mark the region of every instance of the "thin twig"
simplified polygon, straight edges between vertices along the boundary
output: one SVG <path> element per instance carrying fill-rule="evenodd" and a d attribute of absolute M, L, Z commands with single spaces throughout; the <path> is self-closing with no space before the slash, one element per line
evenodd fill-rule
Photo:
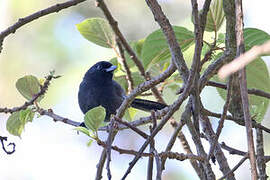
<path fill-rule="evenodd" d="M 162 172 L 161 165 L 161 161 L 159 155 L 158 157 L 158 153 L 155 148 L 155 142 L 154 137 L 150 143 L 150 153 L 151 151 L 154 155 L 154 156 L 156 163 L 156 178 L 157 180 L 161 180 Z M 153 111 L 151 111 L 151 114 L 153 127 L 149 126 L 151 135 L 152 135 L 154 129 L 156 129 L 157 125 L 157 120 L 155 116 L 155 112 Z"/>
<path fill-rule="evenodd" d="M 223 149 L 227 150 L 230 154 L 235 155 L 233 154 L 244 156 L 248 153 L 246 152 L 244 152 L 236 149 L 228 146 L 223 142 L 220 144 Z"/>
<path fill-rule="evenodd" d="M 161 163 L 160 158 L 157 151 L 156 151 L 154 147 L 153 146 L 153 151 L 152 149 L 155 158 L 156 164 L 157 173 L 156 176 L 156 180 L 161 180 L 161 171 L 162 173 L 161 167 Z"/>
<path fill-rule="evenodd" d="M 184 123 L 183 119 L 186 115 L 188 113 L 185 113 L 186 111 L 182 114 L 181 120 L 176 126 L 174 132 L 171 137 L 169 141 L 165 150 L 165 152 L 167 152 L 171 150 L 175 142 L 178 135 L 185 123 Z M 166 158 L 162 158 L 161 161 L 161 165 L 163 171 L 165 168 L 165 166 Z"/>
<path fill-rule="evenodd" d="M 244 119 L 232 117 L 231 115 L 227 115 L 226 118 L 228 120 L 230 120 L 242 126 L 245 126 L 245 122 Z M 258 128 L 263 130 L 268 133 L 270 133 L 270 129 L 260 124 L 253 120 L 252 123 L 252 127 L 254 128 Z M 222 115 L 221 114 L 212 112 L 206 109 L 203 109 L 200 111 L 204 112 L 202 113 L 208 116 L 216 117 L 217 118 L 221 118 Z"/>
<path fill-rule="evenodd" d="M 98 164 L 96 166 L 97 170 L 95 180 L 99 180 L 103 178 L 102 177 L 103 167 L 106 160 L 107 156 L 106 150 L 104 149 L 101 154 Z M 104 143 L 105 145 L 107 144 L 105 143 Z"/>
<path fill-rule="evenodd" d="M 204 161 L 205 159 L 203 157 L 191 154 L 186 154 L 174 152 L 175 153 L 171 152 L 162 152 L 164 153 L 160 153 L 161 158 L 166 156 L 167 158 L 172 159 L 176 159 L 180 161 L 186 160 L 187 159 L 191 159 L 200 161 Z"/>
<path fill-rule="evenodd" d="M 116 40 L 117 44 L 120 54 L 120 58 L 121 62 L 123 65 L 124 69 L 126 72 L 126 77 L 128 84 L 128 93 L 129 93 L 133 90 L 134 86 L 134 82 L 132 77 L 131 72 L 128 66 L 125 56 L 123 48 L 121 44 L 121 42 L 120 44 L 118 39 Z"/>
<path fill-rule="evenodd" d="M 239 162 L 240 163 L 236 163 L 238 164 L 229 172 L 220 178 L 218 179 L 220 180 L 225 179 L 228 175 L 233 173 L 235 171 L 243 164 L 246 159 L 248 159 L 248 156 L 247 155 L 243 157 Z"/>
<path fill-rule="evenodd" d="M 180 141 L 184 150 L 185 150 L 187 154 L 193 154 L 191 150 L 190 146 L 185 136 L 181 130 L 178 134 L 178 138 Z M 195 160 L 191 159 L 190 158 L 190 163 L 200 179 L 205 180 L 206 180 L 206 176 L 204 170 L 198 167 L 200 166 L 198 164 Z"/>
<path fill-rule="evenodd" d="M 127 122 L 123 121 L 119 118 L 115 116 L 115 121 L 119 122 L 119 123 L 124 125 L 131 129 L 135 132 L 141 136 L 145 139 L 147 139 L 149 136 L 145 133 L 139 129 L 135 126 L 134 126 Z"/>
<path fill-rule="evenodd" d="M 130 125 L 128 126 L 124 125 L 123 123 L 118 125 L 117 129 L 120 130 L 131 128 L 129 126 L 135 127 L 144 125 L 150 123 L 152 123 L 152 116 L 147 116 L 149 117 L 142 117 L 137 120 L 135 120 L 131 122 L 127 123 Z M 156 119 L 160 119 L 168 112 L 169 108 L 168 107 L 161 110 L 157 111 L 155 111 L 155 117 Z M 97 129 L 100 131 L 109 131 L 109 127 L 108 126 L 104 126 Z"/>
<path fill-rule="evenodd" d="M 45 110 L 41 108 L 40 108 L 37 110 L 40 115 L 45 115 L 51 117 L 54 121 L 58 122 L 57 121 L 63 122 L 63 123 L 71 125 L 77 127 L 78 125 L 79 127 L 81 123 L 77 122 L 67 118 L 65 118 L 54 113 L 52 109 Z"/>
<path fill-rule="evenodd" d="M 114 117 L 112 118 L 111 118 L 109 127 L 110 127 L 106 143 L 107 147 L 106 149 L 107 159 L 106 170 L 107 168 L 107 176 L 109 180 L 111 180 L 112 177 L 110 168 L 111 156 L 112 142 L 113 138 L 113 134 L 115 123 L 115 117 Z"/>
<path fill-rule="evenodd" d="M 175 34 L 169 21 L 163 12 L 160 6 L 156 0 L 146 0 L 146 2 L 152 12 L 154 16 L 155 21 L 159 24 L 167 40 L 172 58 L 172 63 L 175 64 L 181 77 L 185 83 L 186 83 L 188 79 L 189 71 L 184 59 L 181 49 L 179 45 L 175 36 Z"/>
<path fill-rule="evenodd" d="M 11 154 L 15 152 L 15 145 L 16 147 L 15 143 L 10 143 L 6 146 L 12 146 L 12 150 L 10 151 L 6 150 L 6 148 L 4 144 L 4 141 L 7 141 L 7 137 L 0 136 L 0 140 L 1 142 L 2 148 L 6 154 L 10 155 Z"/>
<path fill-rule="evenodd" d="M 228 109 L 229 109 L 230 102 L 232 91 L 232 84 L 231 86 L 232 80 L 232 76 L 229 80 L 228 84 L 227 85 L 228 88 L 227 95 L 225 103 L 223 107 L 223 112 L 219 122 L 219 124 L 216 131 L 213 144 L 211 145 L 208 155 L 207 160 L 211 160 L 209 159 L 211 158 L 215 148 L 218 142 L 219 137 L 221 133 L 222 129 L 224 125 L 224 122 L 226 118 Z"/>
<path fill-rule="evenodd" d="M 16 112 L 21 110 L 25 110 L 28 106 L 33 105 L 36 100 L 40 97 L 45 94 L 47 90 L 51 80 L 57 78 L 61 76 L 57 76 L 49 75 L 45 77 L 46 79 L 43 85 L 40 86 L 40 91 L 36 94 L 34 95 L 32 99 L 26 102 L 22 105 L 18 107 L 10 108 L 0 108 L 0 113 L 11 113 Z"/>
<path fill-rule="evenodd" d="M 267 180 L 268 177 L 266 173 L 266 163 L 264 159 L 264 142 L 263 133 L 261 129 L 256 128 L 256 147 L 257 157 L 256 155 L 258 167 L 259 172 L 259 176 L 258 176 L 260 180 Z"/>
<path fill-rule="evenodd" d="M 141 62 L 138 58 L 137 56 L 130 46 L 120 30 L 117 22 L 113 17 L 104 1 L 105 0 L 96 0 L 96 6 L 100 8 L 103 12 L 108 21 L 117 37 L 119 38 L 119 40 L 123 45 L 126 50 L 130 55 L 131 58 L 134 62 L 138 68 L 140 72 L 143 77 L 146 75 L 145 72 L 144 68 Z"/>
<path fill-rule="evenodd" d="M 18 29 L 22 26 L 43 16 L 53 13 L 61 11 L 63 9 L 70 8 L 68 7 L 74 6 L 87 0 L 70 0 L 68 1 L 63 3 L 59 3 L 55 5 L 49 7 L 40 11 L 34 13 L 30 15 L 23 18 L 20 18 L 16 23 L 9 27 L 5 30 L 0 33 L 0 52 L 1 54 L 2 46 L 3 42 L 5 38 L 6 37 L 12 33 L 15 33 L 17 29 Z"/>
<path fill-rule="evenodd" d="M 263 91 L 259 89 L 251 88 L 253 89 L 248 89 L 248 94 L 252 94 L 258 96 L 264 97 L 270 99 L 270 93 Z M 226 84 L 220 83 L 221 82 L 208 81 L 206 85 L 208 86 L 219 87 L 217 88 L 227 89 L 227 88 Z"/>
<path fill-rule="evenodd" d="M 209 80 L 211 78 L 217 73 L 218 69 L 224 65 L 224 64 L 232 59 L 232 52 L 228 51 L 225 51 L 224 54 L 212 63 L 210 64 L 204 72 L 202 76 L 201 76 L 199 80 L 199 84 L 200 90 L 202 90 Z"/>
<path fill-rule="evenodd" d="M 230 147 L 223 142 L 219 145 L 224 149 L 227 150 L 230 154 L 235 155 L 236 155 L 244 156 L 248 153 L 234 148 Z M 269 162 L 270 160 L 270 156 L 264 156 L 262 157 L 265 163 Z"/>
<path fill-rule="evenodd" d="M 218 143 L 215 148 L 214 151 L 214 156 L 212 160 L 214 163 L 216 159 L 220 167 L 220 169 L 224 175 L 231 171 L 231 170 L 228 163 L 227 159 L 224 154 L 221 148 Z M 214 143 L 215 141 L 216 143 L 215 134 L 215 133 L 209 120 L 208 116 L 206 116 L 202 114 L 200 114 L 201 122 L 203 129 L 206 135 L 207 139 L 212 147 Z M 235 180 L 234 174 L 232 173 L 228 175 L 228 180 Z M 212 158 L 212 156 L 208 156 L 211 158 Z"/>
<path fill-rule="evenodd" d="M 177 159 L 175 160 L 183 161 L 187 159 L 191 159 L 200 161 L 204 161 L 204 159 L 203 157 L 188 153 L 189 154 L 179 153 L 170 151 L 168 152 L 164 152 L 158 153 L 158 156 L 162 158 L 166 157 L 170 159 Z M 140 153 L 139 152 L 134 150 L 131 150 L 120 148 L 116 146 L 111 146 L 112 149 L 120 153 L 121 154 L 133 155 L 135 156 Z M 106 143 L 100 140 L 98 140 L 97 143 L 99 145 L 106 149 L 107 147 Z M 141 156 L 144 157 L 154 157 L 154 154 L 152 153 L 142 153 Z"/>
<path fill-rule="evenodd" d="M 241 92 L 242 106 L 245 122 L 248 145 L 249 158 L 251 166 L 251 176 L 253 180 L 257 180 L 258 178 L 257 170 L 256 165 L 255 151 L 253 139 L 252 126 L 252 122 L 249 110 L 249 106 L 247 88 L 246 72 L 245 69 L 241 69 L 239 73 L 240 90 Z M 244 46 L 243 27 L 243 17 L 242 4 L 242 0 L 235 0 L 236 20 L 236 28 L 235 26 L 236 32 L 237 53 L 238 58 L 241 54 L 243 54 L 245 50 Z"/>
<path fill-rule="evenodd" d="M 148 161 L 147 176 L 147 180 L 152 180 L 153 174 L 153 162 L 154 158 L 153 157 L 149 157 Z M 155 145 L 155 143 L 153 139 L 150 144 L 150 146 L 149 153 L 153 154 L 154 149 Z M 151 125 L 149 127 L 150 131 L 150 135 L 153 131 L 153 129 Z M 151 115 L 152 117 L 152 112 Z"/>

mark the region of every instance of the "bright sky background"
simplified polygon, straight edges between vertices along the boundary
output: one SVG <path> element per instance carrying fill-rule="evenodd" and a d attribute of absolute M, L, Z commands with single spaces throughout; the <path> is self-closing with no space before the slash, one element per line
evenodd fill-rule
<path fill-rule="evenodd" d="M 53 122 L 50 118 L 42 117 L 34 120 L 34 122 L 27 124 L 21 138 L 13 137 L 6 132 L 4 123 L 8 116 L 0 114 L 0 122 L 1 135 L 8 136 L 10 142 L 16 142 L 16 152 L 11 155 L 7 155 L 0 149 L 0 179 L 7 180 L 54 180 L 59 179 L 72 180 L 76 179 L 85 180 L 94 179 L 96 168 L 96 164 L 100 156 L 101 148 L 96 146 L 94 142 L 90 148 L 86 146 L 88 138 L 82 134 L 78 135 L 70 126 Z M 256 27 L 270 33 L 269 9 L 270 5 L 270 0 L 265 0 L 255 1 L 251 0 L 243 1 L 245 14 L 245 27 Z M 77 104 L 77 96 L 78 86 L 71 85 L 63 91 L 71 92 L 68 97 L 62 95 L 58 104 L 53 107 L 54 112 L 78 121 L 82 121 L 83 117 Z M 228 140 L 223 138 L 234 133 L 234 138 L 229 140 L 230 145 L 246 150 L 245 140 L 245 129 L 234 126 L 230 126 L 228 123 L 220 140 Z M 78 17 L 73 17 L 70 24 L 65 27 L 70 29 L 66 30 L 64 35 L 59 37 L 60 42 L 66 42 L 68 35 L 72 40 L 65 46 L 76 47 L 73 43 L 87 43 L 72 26 L 81 21 L 82 17 L 78 15 Z M 113 153 L 113 161 L 112 165 L 113 179 L 119 179 L 127 168 L 127 164 L 132 156 L 122 155 L 119 156 L 118 153 Z M 166 174 L 171 171 L 175 171 L 180 167 L 185 173 L 187 179 L 197 179 L 188 161 L 181 162 L 170 160 L 167 167 Z M 129 131 L 124 131 L 119 133 L 115 143 L 121 147 L 132 144 L 138 148 L 143 141 L 134 137 L 129 137 Z M 146 179 L 145 174 L 147 168 L 146 157 L 137 164 L 128 177 L 128 180 Z M 0 0 L 0 31 L 14 22 L 5 21 L 9 4 L 8 0 Z M 236 179 L 247 179 L 249 167 L 245 166 L 238 170 Z M 97 58 L 103 58 L 108 57 L 112 54 L 107 50 L 93 46 L 92 48 L 98 49 L 99 53 Z M 161 139 L 157 144 L 159 150 L 168 140 L 164 133 L 156 138 Z M 217 96 L 216 92 L 212 90 L 204 93 L 212 93 L 214 97 L 219 98 L 218 103 L 214 108 L 219 111 L 223 101 Z M 238 162 L 240 158 L 234 158 L 230 160 L 232 166 Z M 65 19 L 58 24 L 60 27 L 66 24 Z M 54 33 L 64 33 L 56 29 Z M 84 66 L 89 66 L 89 62 L 85 62 Z M 180 147 L 179 143 L 176 143 L 175 147 Z M 218 166 L 215 166 L 215 171 L 218 171 Z M 46 20 L 46 17 L 39 20 L 40 21 Z M 79 51 L 75 47 L 74 51 Z M 213 104 L 209 103 L 212 107 L 213 110 Z M 56 86 L 58 80 L 54 83 Z M 28 28 L 32 28 L 29 24 Z M 107 169 L 104 169 L 105 174 Z"/>

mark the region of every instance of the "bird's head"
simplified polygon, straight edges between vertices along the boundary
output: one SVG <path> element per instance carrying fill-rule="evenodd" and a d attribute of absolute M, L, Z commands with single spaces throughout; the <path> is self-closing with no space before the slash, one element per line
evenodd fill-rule
<path fill-rule="evenodd" d="M 102 77 L 107 79 L 108 78 L 112 79 L 113 73 L 113 71 L 118 67 L 114 65 L 109 62 L 105 61 L 101 61 L 97 63 L 90 68 L 85 75 L 85 78 L 96 76 L 98 77 L 102 76 Z"/>

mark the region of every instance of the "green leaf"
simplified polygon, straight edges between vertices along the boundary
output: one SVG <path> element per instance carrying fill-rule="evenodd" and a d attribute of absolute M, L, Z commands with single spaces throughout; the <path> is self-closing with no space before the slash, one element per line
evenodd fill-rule
<path fill-rule="evenodd" d="M 153 64 L 158 63 L 171 57 L 166 38 L 165 37 L 161 30 L 160 29 L 156 31 L 155 31 L 148 36 L 144 41 L 141 53 L 141 58 L 142 58 L 145 69 L 149 69 Z M 172 26 L 175 33 L 177 40 L 181 47 L 182 51 L 184 51 L 194 43 L 194 37 L 193 32 L 190 31 L 183 27 L 176 26 Z"/>
<path fill-rule="evenodd" d="M 105 115 L 105 109 L 103 107 L 99 106 L 99 107 L 94 108 L 90 110 L 85 114 L 84 119 L 85 124 L 87 128 L 91 129 L 92 131 L 96 132 L 100 126 L 101 126 L 103 121 L 104 121 Z"/>
<path fill-rule="evenodd" d="M 20 119 L 22 123 L 26 124 L 28 122 L 32 122 L 33 119 L 35 114 L 30 108 L 29 108 L 25 110 L 21 110 L 20 113 Z"/>
<path fill-rule="evenodd" d="M 263 90 L 261 91 L 269 92 L 270 90 L 270 82 L 269 73 L 267 69 L 267 67 L 263 60 L 261 58 L 257 58 L 257 59 L 253 61 L 249 64 L 246 66 L 247 80 L 247 87 L 251 89 L 253 88 Z M 261 122 L 266 112 L 267 108 L 269 104 L 269 99 L 262 97 L 253 95 L 249 95 L 249 103 L 251 116 L 255 118 L 257 122 Z M 222 89 L 218 88 L 217 87 L 218 92 L 225 101 L 226 95 L 226 91 Z M 213 78 L 217 81 L 219 81 L 217 77 Z"/>
<path fill-rule="evenodd" d="M 90 137 L 90 133 L 88 129 L 84 127 L 78 126 L 79 127 L 75 127 L 74 130 L 78 131 Z"/>
<path fill-rule="evenodd" d="M 267 33 L 259 29 L 253 28 L 245 28 L 244 31 L 244 35 L 245 49 L 248 50 L 252 48 L 252 47 L 256 45 L 260 45 L 264 43 L 269 40 L 270 40 L 270 35 Z"/>
<path fill-rule="evenodd" d="M 145 41 L 145 39 L 141 39 L 135 42 L 133 42 L 132 41 L 131 46 L 135 51 L 138 57 L 140 57 L 142 52 L 142 48 Z"/>
<path fill-rule="evenodd" d="M 31 75 L 26 75 L 28 76 L 24 76 L 24 77 L 17 80 L 16 85 L 17 90 L 19 91 L 22 96 L 28 100 L 30 100 L 34 97 L 33 96 L 40 92 L 40 86 L 39 81 L 36 77 Z M 42 96 L 37 99 L 38 102 L 44 97 Z"/>
<path fill-rule="evenodd" d="M 22 132 L 24 128 L 26 123 L 28 122 L 32 122 L 34 116 L 34 112 L 30 109 L 25 109 L 27 110 L 20 110 L 22 111 L 12 113 L 9 117 L 6 124 L 7 131 L 11 134 L 15 135 L 20 137 Z"/>
<path fill-rule="evenodd" d="M 207 15 L 207 19 L 205 29 L 206 31 L 211 32 L 215 31 L 216 33 L 219 30 L 223 23 L 224 19 L 223 2 L 222 0 L 213 0 L 211 3 L 209 11 Z"/>
<path fill-rule="evenodd" d="M 266 92 L 270 92 L 270 82 L 269 73 L 266 65 L 262 59 L 258 58 L 257 59 L 249 64 L 246 69 L 247 69 L 247 84 L 248 88 L 254 88 L 262 90 Z M 253 95 L 249 95 L 250 111 L 252 115 L 254 115 L 257 122 L 261 122 L 262 121 L 267 110 L 267 108 L 269 104 L 269 99 Z"/>
<path fill-rule="evenodd" d="M 88 147 L 92 145 L 93 139 L 89 139 L 88 143 L 87 144 Z"/>
<path fill-rule="evenodd" d="M 106 20 L 102 18 L 89 18 L 91 19 L 87 19 L 76 25 L 77 28 L 83 37 L 92 42 L 98 45 L 106 48 L 110 48 L 115 47 L 115 35 L 110 26 Z"/>
<path fill-rule="evenodd" d="M 21 134 L 23 129 L 22 124 L 20 120 L 20 112 L 16 112 L 12 113 L 9 117 L 7 121 L 6 126 L 8 132 L 13 135 L 21 137 L 20 136 Z"/>
<path fill-rule="evenodd" d="M 145 39 L 142 39 L 137 41 L 131 42 L 129 43 L 131 47 L 136 54 L 139 59 L 141 58 L 142 50 L 143 45 L 145 41 Z M 134 61 L 131 58 L 129 54 L 125 51 L 125 55 L 126 61 L 130 69 L 131 68 L 135 66 L 135 65 Z"/>
<path fill-rule="evenodd" d="M 132 78 L 134 82 L 134 86 L 136 87 L 140 84 L 144 82 L 145 80 L 140 74 L 139 72 L 135 72 L 131 74 Z"/>
<path fill-rule="evenodd" d="M 137 109 L 133 108 L 129 107 L 131 108 L 129 108 L 125 111 L 124 118 L 128 121 L 132 121 L 133 120 L 135 116 L 138 111 Z"/>

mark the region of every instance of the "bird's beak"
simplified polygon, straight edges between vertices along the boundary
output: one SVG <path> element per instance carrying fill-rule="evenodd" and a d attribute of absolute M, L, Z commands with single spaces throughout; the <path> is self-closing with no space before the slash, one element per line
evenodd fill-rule
<path fill-rule="evenodd" d="M 113 65 L 111 66 L 105 70 L 107 71 L 105 72 L 112 72 L 113 71 L 118 67 Z"/>

